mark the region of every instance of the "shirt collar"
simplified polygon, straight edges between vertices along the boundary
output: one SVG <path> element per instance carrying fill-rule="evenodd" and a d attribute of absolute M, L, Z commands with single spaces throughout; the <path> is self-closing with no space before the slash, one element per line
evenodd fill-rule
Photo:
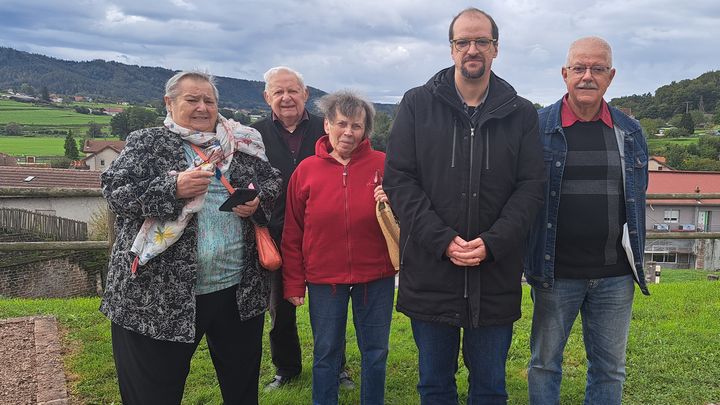
<path fill-rule="evenodd" d="M 585 122 L 577 116 L 568 104 L 568 93 L 563 98 L 562 102 L 561 115 L 562 127 L 571 127 L 576 121 Z M 593 119 L 589 120 L 591 122 L 600 120 L 610 128 L 613 128 L 612 118 L 609 109 L 608 105 L 603 98 L 600 111 Z"/>
<path fill-rule="evenodd" d="M 303 115 L 300 121 L 299 120 L 296 126 L 298 126 L 304 121 L 309 120 L 309 115 L 307 109 L 305 109 L 303 113 Z M 277 123 L 284 127 L 284 126 L 277 115 L 273 112 L 271 112 L 272 120 Z"/>
<path fill-rule="evenodd" d="M 474 107 L 478 107 L 482 105 L 483 105 L 487 98 L 489 93 L 489 83 L 486 89 L 486 90 L 481 98 L 479 104 L 476 106 L 472 106 Z M 456 93 L 462 104 L 465 109 L 469 106 L 465 103 L 464 99 L 457 86 L 455 83 L 455 87 Z"/>

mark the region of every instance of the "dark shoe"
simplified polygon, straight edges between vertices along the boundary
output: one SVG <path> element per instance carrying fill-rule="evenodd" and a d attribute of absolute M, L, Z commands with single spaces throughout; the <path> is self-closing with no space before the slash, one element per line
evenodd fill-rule
<path fill-rule="evenodd" d="M 289 377 L 277 375 L 275 375 L 271 381 L 264 387 L 264 392 L 272 391 L 280 388 L 298 377 L 297 375 Z"/>
<path fill-rule="evenodd" d="M 355 389 L 355 384 L 354 382 L 349 375 L 348 371 L 346 370 L 345 370 L 340 373 L 338 377 L 339 379 L 339 388 L 347 390 L 351 390 Z"/>

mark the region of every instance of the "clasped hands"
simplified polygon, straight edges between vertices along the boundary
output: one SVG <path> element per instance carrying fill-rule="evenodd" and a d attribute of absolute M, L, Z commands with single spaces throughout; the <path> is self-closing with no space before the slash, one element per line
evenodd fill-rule
<path fill-rule="evenodd" d="M 466 241 L 459 236 L 456 236 L 450 243 L 445 252 L 451 262 L 458 266 L 478 266 L 487 256 L 487 250 L 483 240 L 479 237 L 470 241 Z"/>
<path fill-rule="evenodd" d="M 214 175 L 214 172 L 203 170 L 191 170 L 178 173 L 176 183 L 176 197 L 182 199 L 190 199 L 206 193 L 211 182 L 210 178 Z M 257 209 L 259 205 L 259 198 L 255 197 L 254 199 L 243 204 L 233 207 L 232 210 L 235 214 L 243 218 L 251 217 Z"/>

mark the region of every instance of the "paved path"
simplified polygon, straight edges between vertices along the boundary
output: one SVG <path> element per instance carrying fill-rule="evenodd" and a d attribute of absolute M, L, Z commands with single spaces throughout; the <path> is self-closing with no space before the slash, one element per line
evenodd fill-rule
<path fill-rule="evenodd" d="M 36 404 L 41 405 L 68 405 L 65 374 L 61 356 L 61 348 L 58 333 L 57 323 L 54 317 L 25 317 L 0 320 L 0 388 L 0 405 Z"/>

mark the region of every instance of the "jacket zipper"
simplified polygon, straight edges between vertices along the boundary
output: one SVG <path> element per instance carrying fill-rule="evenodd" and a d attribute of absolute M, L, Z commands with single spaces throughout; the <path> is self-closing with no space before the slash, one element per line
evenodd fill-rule
<path fill-rule="evenodd" d="M 453 138 L 452 149 L 451 164 L 451 168 L 455 168 L 455 161 L 456 147 L 457 127 L 457 119 L 456 117 L 453 121 Z"/>
<path fill-rule="evenodd" d="M 485 141 L 486 163 L 486 170 L 490 171 L 489 162 L 490 157 L 489 148 L 489 129 L 490 128 L 486 127 L 485 136 Z"/>
<path fill-rule="evenodd" d="M 469 152 L 470 160 L 469 158 L 468 194 L 467 199 L 468 203 L 467 214 L 467 225 L 466 238 L 470 238 L 471 214 L 470 204 L 472 193 L 472 182 L 474 151 L 474 146 L 475 128 L 471 126 L 470 131 L 470 145 Z M 466 266 L 464 270 L 464 298 L 469 298 L 468 287 L 468 267 Z"/>
<path fill-rule="evenodd" d="M 351 266 L 352 262 L 351 253 L 352 251 L 350 233 L 349 213 L 348 198 L 348 190 L 347 185 L 348 169 L 348 165 L 343 165 L 342 181 L 343 185 L 344 195 L 345 225 L 346 229 L 348 268 L 350 275 L 350 279 L 352 282 L 352 268 Z"/>

